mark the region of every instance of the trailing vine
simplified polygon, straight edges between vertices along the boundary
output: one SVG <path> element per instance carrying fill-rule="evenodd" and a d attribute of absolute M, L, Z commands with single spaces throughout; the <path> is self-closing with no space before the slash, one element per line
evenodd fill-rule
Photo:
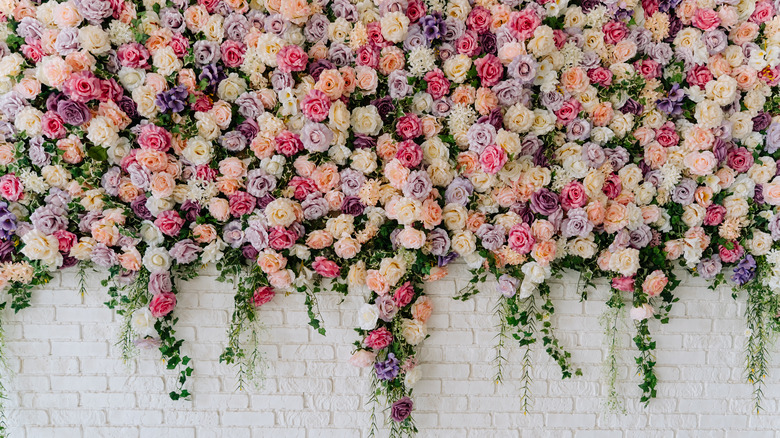
<path fill-rule="evenodd" d="M 623 313 L 624 303 L 622 296 L 621 291 L 612 288 L 612 293 L 610 298 L 607 302 L 607 307 L 600 317 L 600 321 L 604 331 L 604 344 L 607 348 L 604 369 L 604 376 L 607 386 L 607 393 L 605 403 L 606 412 L 623 412 L 624 409 L 617 390 L 617 384 L 619 372 L 618 367 L 618 358 L 620 347 L 620 340 L 618 326 L 619 319 Z"/>

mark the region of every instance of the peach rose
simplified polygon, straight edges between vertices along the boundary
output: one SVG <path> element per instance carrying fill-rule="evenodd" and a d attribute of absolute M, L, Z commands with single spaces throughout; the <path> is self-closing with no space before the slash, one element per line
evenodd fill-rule
<path fill-rule="evenodd" d="M 149 189 L 154 197 L 161 199 L 169 197 L 173 194 L 173 190 L 176 184 L 175 178 L 167 173 L 159 172 L 153 174 L 150 181 L 150 185 Z"/>
<path fill-rule="evenodd" d="M 717 164 L 717 159 L 711 151 L 704 151 L 702 152 L 691 152 L 686 154 L 683 161 L 691 174 L 699 176 L 704 176 L 709 175 Z"/>
<path fill-rule="evenodd" d="M 555 226 L 550 222 L 543 219 L 535 220 L 531 227 L 532 234 L 537 241 L 544 241 L 552 239 L 555 232 Z"/>
<path fill-rule="evenodd" d="M 216 229 L 213 225 L 209 224 L 198 224 L 193 227 L 193 236 L 195 241 L 199 243 L 208 243 L 216 239 L 217 235 Z"/>
<path fill-rule="evenodd" d="M 245 163 L 236 157 L 229 157 L 220 161 L 219 166 L 219 172 L 224 176 L 236 179 L 245 177 L 247 173 L 247 168 Z"/>
<path fill-rule="evenodd" d="M 411 311 L 414 319 L 424 323 L 428 321 L 428 320 L 432 314 L 433 306 L 430 298 L 426 296 L 420 296 L 415 302 L 412 306 Z"/>
<path fill-rule="evenodd" d="M 307 238 L 306 242 L 307 246 L 313 249 L 323 249 L 328 247 L 333 244 L 333 237 L 328 231 L 324 230 L 316 230 L 311 232 Z"/>
<path fill-rule="evenodd" d="M 265 274 L 272 274 L 285 268 L 287 264 L 287 259 L 281 254 L 269 249 L 267 249 L 258 255 L 257 264 Z"/>
<path fill-rule="evenodd" d="M 315 84 L 314 88 L 323 92 L 332 100 L 336 100 L 340 98 L 344 92 L 345 88 L 345 81 L 343 76 L 337 69 L 327 69 L 322 71 L 319 78 Z"/>
<path fill-rule="evenodd" d="M 230 214 L 229 209 L 229 203 L 227 199 L 221 198 L 211 198 L 208 203 L 208 208 L 209 212 L 216 220 L 221 221 L 225 221 L 229 218 Z"/>
<path fill-rule="evenodd" d="M 547 265 L 555 259 L 557 247 L 555 240 L 546 240 L 537 243 L 534 247 L 532 251 L 532 256 L 540 265 L 545 266 Z"/>
<path fill-rule="evenodd" d="M 369 289 L 376 293 L 380 295 L 384 295 L 388 294 L 390 286 L 385 278 L 379 271 L 375 270 L 368 270 L 366 276 L 366 284 Z"/>

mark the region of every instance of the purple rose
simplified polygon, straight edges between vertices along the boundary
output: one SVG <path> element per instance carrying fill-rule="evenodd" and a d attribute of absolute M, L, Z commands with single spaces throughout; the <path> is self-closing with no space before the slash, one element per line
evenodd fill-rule
<path fill-rule="evenodd" d="M 97 265 L 104 268 L 109 268 L 113 266 L 118 264 L 118 257 L 114 250 L 108 247 L 102 243 L 98 243 L 93 249 L 91 253 L 91 261 Z"/>
<path fill-rule="evenodd" d="M 497 132 L 494 125 L 477 123 L 470 127 L 467 133 L 467 137 L 469 145 L 469 150 L 480 154 L 484 151 L 486 147 L 494 144 L 496 139 Z"/>
<path fill-rule="evenodd" d="M 405 420 L 410 416 L 413 409 L 413 401 L 409 397 L 405 396 L 393 403 L 391 409 L 391 418 L 396 422 L 401 422 Z"/>
<path fill-rule="evenodd" d="M 630 232 L 630 246 L 636 249 L 640 249 L 646 247 L 651 241 L 653 236 L 651 228 L 645 224 L 641 224 L 635 229 Z"/>
<path fill-rule="evenodd" d="M 414 91 L 412 86 L 408 83 L 408 73 L 403 70 L 396 70 L 391 72 L 387 79 L 387 83 L 390 96 L 393 99 L 402 99 L 410 94 Z"/>
<path fill-rule="evenodd" d="M 385 295 L 377 298 L 376 303 L 379 315 L 379 319 L 380 319 L 386 322 L 391 322 L 399 310 L 395 303 L 390 295 Z"/>
<path fill-rule="evenodd" d="M 716 277 L 720 273 L 722 269 L 722 265 L 721 260 L 719 255 L 713 255 L 711 258 L 703 259 L 698 263 L 697 268 L 697 273 L 703 278 L 708 280 Z"/>
<path fill-rule="evenodd" d="M 316 220 L 326 215 L 330 210 L 329 204 L 326 199 L 322 197 L 320 193 L 316 192 L 308 195 L 306 199 L 301 204 L 303 211 L 304 219 L 309 220 Z"/>
<path fill-rule="evenodd" d="M 431 254 L 437 256 L 444 256 L 450 251 L 451 241 L 447 232 L 443 229 L 439 228 L 435 228 L 429 234 L 428 232 L 427 241 L 428 247 Z"/>
<path fill-rule="evenodd" d="M 696 188 L 697 188 L 697 183 L 692 179 L 688 178 L 684 178 L 675 188 L 672 194 L 672 201 L 685 206 L 689 205 L 693 202 Z"/>
<path fill-rule="evenodd" d="M 75 126 L 79 126 L 89 121 L 91 117 L 89 110 L 85 104 L 66 99 L 58 101 L 56 112 L 62 118 L 65 123 Z"/>
<path fill-rule="evenodd" d="M 501 247 L 506 242 L 506 235 L 503 227 L 491 225 L 492 224 L 482 224 L 475 234 L 481 239 L 482 245 L 484 248 L 490 251 L 494 251 Z"/>
<path fill-rule="evenodd" d="M 346 168 L 340 172 L 341 189 L 344 194 L 348 196 L 357 196 L 359 192 L 366 180 L 365 175 L 361 172 L 350 168 Z"/>
<path fill-rule="evenodd" d="M 342 213 L 354 216 L 358 216 L 362 215 L 365 208 L 365 206 L 360 202 L 359 198 L 352 196 L 347 196 L 342 203 L 341 208 Z"/>
<path fill-rule="evenodd" d="M 172 283 L 171 279 L 170 272 L 166 271 L 157 271 L 150 274 L 149 282 L 148 287 L 149 292 L 155 295 L 162 293 L 167 293 L 172 291 Z"/>
<path fill-rule="evenodd" d="M 561 228 L 562 236 L 566 238 L 578 236 L 583 237 L 587 236 L 593 229 L 593 225 L 588 218 L 587 213 L 584 208 L 572 208 L 567 213 L 567 217 L 562 221 Z"/>
<path fill-rule="evenodd" d="M 399 361 L 395 357 L 394 353 L 389 353 L 385 361 L 377 361 L 374 365 L 376 374 L 378 379 L 387 381 L 395 379 L 398 375 L 400 371 Z"/>
<path fill-rule="evenodd" d="M 463 177 L 455 177 L 445 191 L 445 197 L 448 203 L 453 203 L 465 206 L 467 205 L 474 189 L 472 183 L 467 179 Z"/>
<path fill-rule="evenodd" d="M 418 170 L 416 171 L 412 171 L 404 184 L 402 189 L 404 196 L 422 201 L 427 198 L 433 188 L 433 185 L 427 172 L 423 170 Z"/>
<path fill-rule="evenodd" d="M 244 242 L 245 238 L 243 229 L 240 221 L 235 220 L 228 223 L 223 229 L 223 239 L 230 247 L 235 248 L 239 248 Z"/>
<path fill-rule="evenodd" d="M 550 215 L 560 208 L 558 195 L 546 188 L 542 188 L 533 194 L 531 198 L 531 208 L 535 213 L 547 216 Z"/>
<path fill-rule="evenodd" d="M 30 216 L 30 220 L 35 228 L 48 235 L 60 230 L 66 230 L 68 225 L 67 212 L 62 208 L 56 205 L 46 205 L 40 207 Z"/>
<path fill-rule="evenodd" d="M 263 169 L 253 169 L 247 173 L 247 185 L 246 189 L 249 194 L 258 198 L 260 198 L 272 192 L 276 187 L 276 179 L 274 176 L 267 174 Z"/>
<path fill-rule="evenodd" d="M 134 199 L 131 203 L 131 208 L 136 216 L 140 219 L 145 220 L 152 220 L 153 216 L 149 210 L 146 205 L 147 199 L 145 195 L 141 194 Z"/>

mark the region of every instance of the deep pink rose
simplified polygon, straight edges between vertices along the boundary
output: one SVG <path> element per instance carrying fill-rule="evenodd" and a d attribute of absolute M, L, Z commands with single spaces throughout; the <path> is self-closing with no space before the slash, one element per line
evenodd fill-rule
<path fill-rule="evenodd" d="M 152 316 L 159 318 L 168 315 L 176 307 L 176 296 L 171 292 L 163 292 L 153 296 L 152 300 L 150 301 L 149 306 Z"/>
<path fill-rule="evenodd" d="M 280 70 L 284 72 L 297 72 L 305 70 L 308 60 L 308 55 L 300 46 L 291 44 L 283 47 L 277 54 L 277 62 Z"/>
<path fill-rule="evenodd" d="M 492 22 L 492 17 L 490 11 L 486 8 L 482 6 L 476 6 L 471 11 L 466 21 L 467 28 L 481 34 L 488 31 Z"/>
<path fill-rule="evenodd" d="M 449 93 L 450 82 L 446 79 L 444 73 L 439 69 L 437 68 L 425 74 L 424 80 L 427 84 L 427 91 L 432 97 L 435 100 L 439 99 Z"/>
<path fill-rule="evenodd" d="M 290 181 L 288 185 L 294 189 L 294 198 L 300 201 L 305 200 L 308 195 L 312 193 L 318 192 L 317 186 L 312 179 L 306 178 L 298 176 L 294 176 Z"/>
<path fill-rule="evenodd" d="M 207 181 L 215 181 L 218 173 L 217 170 L 210 167 L 204 164 L 197 167 L 196 172 L 195 178 L 200 180 Z"/>
<path fill-rule="evenodd" d="M 411 140 L 407 140 L 399 143 L 396 155 L 396 157 L 406 168 L 413 168 L 418 166 L 422 162 L 423 154 L 421 147 Z"/>
<path fill-rule="evenodd" d="M 77 243 L 78 240 L 75 234 L 65 230 L 58 230 L 51 234 L 58 240 L 59 250 L 62 254 L 68 254 L 73 246 Z"/>
<path fill-rule="evenodd" d="M 167 130 L 152 123 L 148 123 L 143 126 L 137 140 L 140 147 L 145 149 L 149 149 L 157 151 L 167 152 L 170 148 L 172 143 L 172 135 Z"/>
<path fill-rule="evenodd" d="M 555 45 L 558 50 L 562 49 L 565 44 L 567 39 L 567 35 L 563 30 L 559 29 L 554 29 L 553 32 L 553 38 Z"/>
<path fill-rule="evenodd" d="M 23 197 L 23 186 L 19 179 L 13 174 L 7 174 L 0 177 L 0 194 L 9 201 L 13 202 L 17 201 Z"/>
<path fill-rule="evenodd" d="M 679 142 L 679 136 L 676 131 L 675 125 L 671 122 L 667 122 L 660 128 L 655 131 L 656 135 L 656 141 L 662 146 L 667 147 L 676 146 Z"/>
<path fill-rule="evenodd" d="M 374 45 L 380 48 L 386 47 L 392 45 L 392 43 L 384 40 L 384 37 L 382 36 L 381 25 L 379 21 L 375 21 L 366 25 L 366 29 L 368 37 L 368 41 Z"/>
<path fill-rule="evenodd" d="M 339 265 L 332 261 L 331 261 L 324 257 L 318 255 L 312 265 L 312 268 L 319 274 L 324 277 L 329 278 L 336 278 L 340 276 L 340 269 Z"/>
<path fill-rule="evenodd" d="M 504 69 L 499 58 L 491 54 L 487 55 L 474 61 L 476 67 L 477 73 L 481 80 L 482 86 L 487 87 L 491 87 L 497 84 L 502 78 Z"/>
<path fill-rule="evenodd" d="M 268 238 L 269 240 L 269 246 L 275 250 L 282 250 L 291 248 L 295 243 L 298 237 L 298 235 L 293 231 L 280 226 L 271 228 Z"/>
<path fill-rule="evenodd" d="M 275 295 L 275 291 L 273 287 L 267 286 L 260 286 L 255 291 L 252 298 L 252 302 L 255 307 L 259 307 L 269 302 L 273 299 Z"/>
<path fill-rule="evenodd" d="M 764 23 L 772 19 L 775 14 L 775 8 L 772 2 L 764 0 L 758 3 L 755 8 L 753 13 L 750 18 L 750 21 L 760 24 Z"/>
<path fill-rule="evenodd" d="M 246 48 L 244 44 L 240 42 L 231 40 L 227 40 L 221 44 L 221 59 L 225 66 L 232 68 L 241 66 L 244 61 L 244 55 L 246 51 Z"/>
<path fill-rule="evenodd" d="M 520 223 L 513 226 L 509 231 L 508 242 L 509 247 L 520 254 L 526 254 L 530 252 L 535 242 L 535 239 L 532 234 L 530 226 L 526 223 Z"/>
<path fill-rule="evenodd" d="M 610 199 L 615 199 L 619 196 L 622 191 L 622 183 L 619 176 L 616 174 L 611 174 L 606 180 L 603 186 L 602 190 L 605 195 Z"/>
<path fill-rule="evenodd" d="M 611 284 L 613 288 L 622 291 L 626 292 L 630 292 L 634 290 L 634 284 L 635 280 L 633 276 L 629 277 L 617 277 L 613 278 Z"/>
<path fill-rule="evenodd" d="M 407 140 L 414 138 L 422 134 L 422 126 L 419 117 L 413 113 L 407 113 L 407 114 L 399 118 L 396 127 L 396 132 L 402 139 Z"/>
<path fill-rule="evenodd" d="M 411 302 L 414 297 L 415 292 L 413 287 L 410 282 L 407 281 L 402 285 L 394 292 L 392 297 L 393 301 L 397 307 L 401 308 L 407 305 Z"/>
<path fill-rule="evenodd" d="M 747 172 L 754 164 L 754 159 L 752 153 L 747 148 L 741 147 L 739 148 L 733 148 L 728 152 L 727 159 L 727 165 L 739 173 Z"/>
<path fill-rule="evenodd" d="M 169 45 L 173 50 L 175 54 L 178 58 L 183 58 L 188 53 L 190 44 L 188 39 L 177 32 L 174 32 L 171 41 Z"/>
<path fill-rule="evenodd" d="M 331 104 L 330 100 L 326 94 L 320 90 L 312 89 L 303 100 L 301 105 L 301 109 L 305 116 L 316 122 L 321 122 L 327 118 Z"/>
<path fill-rule="evenodd" d="M 588 197 L 585 191 L 584 185 L 580 182 L 575 180 L 567 184 L 563 189 L 560 196 L 560 200 L 562 207 L 566 210 L 583 207 L 588 203 Z"/>
<path fill-rule="evenodd" d="M 358 48 L 357 52 L 356 61 L 358 65 L 367 66 L 376 69 L 379 64 L 379 57 L 380 53 L 377 47 L 369 45 L 365 45 Z"/>
<path fill-rule="evenodd" d="M 113 77 L 108 79 L 104 79 L 100 81 L 100 85 L 101 89 L 99 100 L 102 102 L 107 102 L 111 100 L 117 101 L 121 99 L 124 93 L 124 89 Z"/>
<path fill-rule="evenodd" d="M 256 203 L 256 198 L 248 193 L 243 191 L 237 191 L 229 196 L 229 208 L 232 216 L 238 218 L 244 215 L 250 214 L 255 209 Z"/>
<path fill-rule="evenodd" d="M 713 80 L 713 74 L 706 65 L 696 65 L 688 71 L 686 79 L 690 85 L 696 85 L 703 89 L 709 81 Z"/>
<path fill-rule="evenodd" d="M 626 25 L 623 21 L 610 21 L 603 26 L 602 31 L 604 34 L 604 39 L 607 44 L 614 45 L 621 41 L 626 37 L 628 33 L 628 29 Z"/>
<path fill-rule="evenodd" d="M 726 208 L 724 206 L 717 204 L 712 204 L 707 207 L 705 217 L 702 223 L 706 226 L 713 226 L 720 225 L 723 221 L 725 217 L 726 212 Z"/>
<path fill-rule="evenodd" d="M 508 160 L 508 156 L 502 148 L 496 145 L 489 145 L 483 151 L 479 159 L 482 171 L 488 174 L 495 174 L 502 169 Z"/>
<path fill-rule="evenodd" d="M 604 87 L 608 87 L 612 83 L 613 73 L 609 70 L 603 67 L 599 67 L 588 70 L 588 76 L 591 81 L 596 84 L 600 85 Z"/>
<path fill-rule="evenodd" d="M 283 130 L 275 139 L 276 151 L 285 156 L 288 157 L 292 156 L 304 149 L 304 147 L 299 135 L 287 130 Z"/>
<path fill-rule="evenodd" d="M 421 19 L 422 17 L 426 15 L 426 6 L 422 0 L 410 0 L 407 7 L 406 11 L 406 15 L 409 19 L 411 23 L 415 23 Z"/>
<path fill-rule="evenodd" d="M 164 234 L 170 236 L 176 236 L 180 231 L 184 223 L 184 219 L 180 217 L 179 213 L 174 210 L 167 210 L 159 213 L 154 223 L 160 230 Z"/>
<path fill-rule="evenodd" d="M 648 80 L 657 78 L 661 76 L 662 70 L 661 65 L 657 62 L 651 59 L 645 59 L 640 61 L 636 61 L 634 65 L 635 68 L 641 76 Z"/>
<path fill-rule="evenodd" d="M 719 253 L 721 260 L 725 263 L 735 263 L 742 257 L 744 253 L 744 249 L 738 242 L 734 241 L 729 241 L 733 249 L 729 249 L 723 245 L 719 245 Z"/>
<path fill-rule="evenodd" d="M 391 332 L 385 327 L 380 327 L 370 332 L 366 337 L 363 342 L 365 346 L 372 349 L 376 351 L 381 350 L 385 348 L 390 345 L 393 340 L 393 336 Z"/>
<path fill-rule="evenodd" d="M 40 43 L 40 40 L 36 40 L 34 44 L 23 44 L 21 47 L 21 51 L 24 56 L 30 60 L 33 64 L 37 64 L 44 56 L 44 52 Z"/>
<path fill-rule="evenodd" d="M 54 139 L 60 139 L 65 137 L 67 132 L 64 126 L 64 121 L 56 112 L 48 111 L 42 116 L 42 129 L 44 136 Z"/>

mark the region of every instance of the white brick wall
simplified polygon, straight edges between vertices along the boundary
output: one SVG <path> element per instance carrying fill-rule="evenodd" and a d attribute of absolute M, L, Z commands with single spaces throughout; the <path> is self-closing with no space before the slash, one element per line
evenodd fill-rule
<path fill-rule="evenodd" d="M 264 389 L 235 393 L 234 369 L 219 363 L 233 292 L 207 275 L 188 283 L 179 296 L 179 333 L 187 340 L 185 352 L 194 359 L 193 400 L 173 403 L 166 395 L 173 383 L 174 374 L 164 369 L 156 350 L 142 351 L 138 361 L 124 365 L 114 345 L 118 323 L 112 311 L 104 307 L 106 292 L 97 285 L 82 298 L 77 292 L 75 271 L 56 277 L 48 289 L 35 291 L 33 307 L 18 314 L 3 311 L 9 365 L 14 374 L 9 384 L 8 414 L 13 437 L 167 437 L 275 437 L 365 437 L 368 415 L 363 406 L 367 385 L 366 373 L 346 365 L 354 339 L 353 314 L 361 298 L 351 297 L 339 306 L 340 295 L 320 294 L 320 304 L 328 334 L 324 338 L 309 328 L 302 295 L 278 296 L 260 312 L 267 326 L 264 349 L 269 365 Z M 471 302 L 453 301 L 450 296 L 469 279 L 463 266 L 454 266 L 449 277 L 427 287 L 437 309 L 429 324 L 431 336 L 420 350 L 424 376 L 416 390 L 416 418 L 422 437 L 689 437 L 780 437 L 778 407 L 780 395 L 780 367 L 774 366 L 768 380 L 764 414 L 751 416 L 751 387 L 742 381 L 744 330 L 744 299 L 734 303 L 728 290 L 709 291 L 700 280 L 689 279 L 676 291 L 681 301 L 675 305 L 671 322 L 662 328 L 652 323 L 658 344 L 658 397 L 646 411 L 638 403 L 632 349 L 624 348 L 619 359 L 622 365 L 620 387 L 626 396 L 626 415 L 603 414 L 602 333 L 598 322 L 608 291 L 602 284 L 586 303 L 580 303 L 573 274 L 552 286 L 560 337 L 585 375 L 565 381 L 539 345 L 536 350 L 533 412 L 525 417 L 518 410 L 518 393 L 519 349 L 511 349 L 507 383 L 500 387 L 493 383 L 494 292 L 492 284 Z M 628 346 L 634 329 L 624 329 L 623 346 Z"/>

